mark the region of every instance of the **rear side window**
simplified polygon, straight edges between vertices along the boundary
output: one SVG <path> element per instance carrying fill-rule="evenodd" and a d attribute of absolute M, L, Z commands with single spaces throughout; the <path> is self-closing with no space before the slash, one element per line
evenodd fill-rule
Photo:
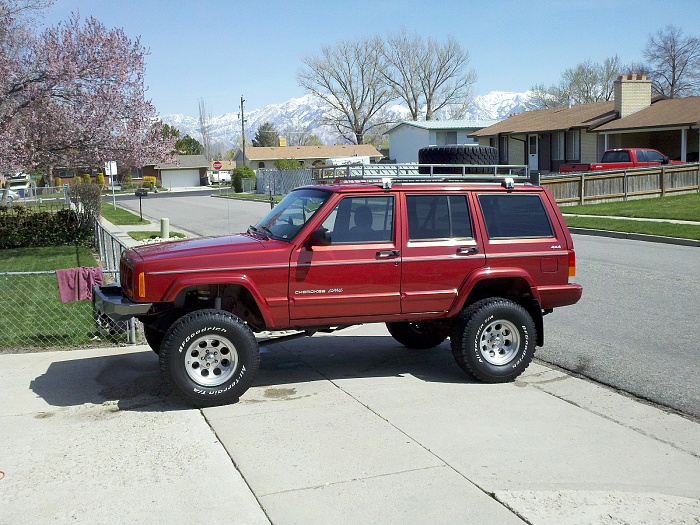
<path fill-rule="evenodd" d="M 407 195 L 409 240 L 414 241 L 462 238 L 471 238 L 473 235 L 466 195 Z"/>
<path fill-rule="evenodd" d="M 535 238 L 542 238 L 553 237 L 553 230 L 547 213 L 540 196 L 536 194 L 481 194 L 478 198 L 483 214 L 489 238 L 494 239 Z"/>

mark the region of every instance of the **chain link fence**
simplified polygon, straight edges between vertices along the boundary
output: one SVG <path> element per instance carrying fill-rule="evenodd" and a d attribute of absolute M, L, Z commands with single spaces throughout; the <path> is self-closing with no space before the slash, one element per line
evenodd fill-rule
<path fill-rule="evenodd" d="M 106 317 L 96 318 L 90 299 L 66 303 L 61 302 L 56 271 L 35 271 L 31 272 L 0 272 L 0 295 L 3 299 L 0 303 L 0 353 L 17 353 L 42 350 L 69 350 L 77 348 L 108 346 L 127 344 L 141 344 L 145 342 L 141 323 L 135 319 L 116 323 Z M 98 223 L 95 227 L 95 248 L 101 263 L 105 283 L 119 282 L 119 261 L 122 251 L 127 248 Z"/>
<path fill-rule="evenodd" d="M 103 319 L 96 323 L 91 301 L 83 300 L 63 304 L 60 299 L 56 271 L 40 271 L 38 272 L 0 272 L 0 293 L 3 299 L 0 303 L 0 351 L 7 353 L 15 353 L 42 350 L 63 350 L 139 342 L 136 335 L 137 327 L 133 321 L 116 324 L 107 319 Z M 114 272 L 104 272 L 105 282 L 114 281 Z"/>

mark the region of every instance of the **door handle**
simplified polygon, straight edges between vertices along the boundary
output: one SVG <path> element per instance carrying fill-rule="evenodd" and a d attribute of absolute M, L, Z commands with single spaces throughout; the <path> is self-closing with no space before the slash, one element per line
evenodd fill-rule
<path fill-rule="evenodd" d="M 475 254 L 479 252 L 479 248 L 475 246 L 473 247 L 462 247 L 457 249 L 457 255 L 468 255 Z"/>
<path fill-rule="evenodd" d="M 401 251 L 397 250 L 387 250 L 385 251 L 377 251 L 376 253 L 376 257 L 381 259 L 382 258 L 394 258 L 399 256 Z"/>

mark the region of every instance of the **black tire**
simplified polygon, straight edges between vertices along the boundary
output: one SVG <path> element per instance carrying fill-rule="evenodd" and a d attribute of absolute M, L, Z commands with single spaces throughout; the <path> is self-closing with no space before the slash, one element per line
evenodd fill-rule
<path fill-rule="evenodd" d="M 257 342 L 251 330 L 242 320 L 230 313 L 219 310 L 200 310 L 186 315 L 177 320 L 168 330 L 160 348 L 160 365 L 165 382 L 178 394 L 192 404 L 199 407 L 215 406 L 236 402 L 243 393 L 251 386 L 259 367 L 259 350 Z"/>
<path fill-rule="evenodd" d="M 410 349 L 427 349 L 436 347 L 446 339 L 448 334 L 444 332 L 437 331 L 432 327 L 426 324 L 405 322 L 395 322 L 391 323 L 385 323 L 389 332 L 395 340 Z"/>
<path fill-rule="evenodd" d="M 490 298 L 479 301 L 463 311 L 451 335 L 451 348 L 456 361 L 462 369 L 480 381 L 487 383 L 499 383 L 512 381 L 528 367 L 534 355 L 537 338 L 536 326 L 531 316 L 523 307 L 511 300 L 500 298 Z"/>
<path fill-rule="evenodd" d="M 156 354 L 160 354 L 160 348 L 162 344 L 165 334 L 154 327 L 149 325 L 144 324 L 144 336 L 148 345 Z"/>
<path fill-rule="evenodd" d="M 430 146 L 419 149 L 418 164 L 457 164 L 462 165 L 467 164 L 490 165 L 494 165 L 498 164 L 498 151 L 495 147 L 475 145 Z M 462 174 L 462 168 L 436 167 L 433 172 L 443 174 Z M 492 169 L 488 168 L 472 168 L 467 170 L 466 173 L 492 173 Z M 430 167 L 423 166 L 419 168 L 419 173 L 426 174 L 430 172 Z"/>

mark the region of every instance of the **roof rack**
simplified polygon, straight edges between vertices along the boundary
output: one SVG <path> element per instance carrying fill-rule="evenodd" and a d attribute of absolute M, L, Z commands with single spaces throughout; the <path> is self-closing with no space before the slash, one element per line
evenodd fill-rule
<path fill-rule="evenodd" d="M 427 183 L 446 182 L 463 183 L 468 182 L 517 183 L 540 185 L 540 179 L 539 172 L 531 171 L 527 165 L 437 164 L 352 164 L 339 166 L 319 166 L 312 169 L 314 181 L 320 184 L 347 183 L 377 183 L 386 184 L 388 179 L 393 183 Z"/>

